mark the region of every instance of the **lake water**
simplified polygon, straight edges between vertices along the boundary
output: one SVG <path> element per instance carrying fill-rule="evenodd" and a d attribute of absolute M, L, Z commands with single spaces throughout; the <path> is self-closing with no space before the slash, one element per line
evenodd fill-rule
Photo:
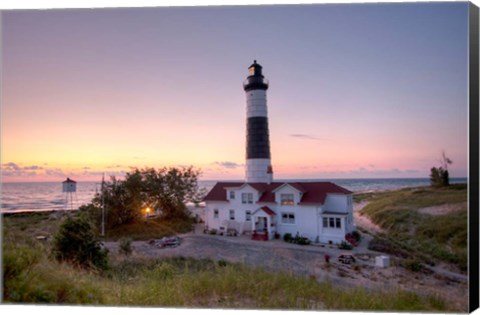
<path fill-rule="evenodd" d="M 23 182 L 21 183 L 2 183 L 1 190 L 1 212 L 38 211 L 61 210 L 76 209 L 83 204 L 89 203 L 101 186 L 99 182 L 77 182 L 77 191 L 71 197 L 62 192 L 62 182 Z M 372 191 L 396 189 L 406 187 L 428 186 L 430 182 L 428 178 L 415 179 L 351 179 L 289 180 L 287 181 L 328 181 L 333 182 L 354 192 L 365 191 Z M 209 180 L 207 181 L 199 181 L 199 186 L 211 189 L 217 181 Z M 452 178 L 450 183 L 466 183 L 468 178 Z"/>

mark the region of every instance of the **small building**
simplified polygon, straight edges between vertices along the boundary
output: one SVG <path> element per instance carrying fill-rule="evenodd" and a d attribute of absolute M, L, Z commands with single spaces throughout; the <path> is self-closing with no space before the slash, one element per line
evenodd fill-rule
<path fill-rule="evenodd" d="M 67 179 L 66 180 L 62 182 L 62 191 L 68 193 L 72 192 L 76 192 L 76 184 L 77 182 L 67 177 Z"/>

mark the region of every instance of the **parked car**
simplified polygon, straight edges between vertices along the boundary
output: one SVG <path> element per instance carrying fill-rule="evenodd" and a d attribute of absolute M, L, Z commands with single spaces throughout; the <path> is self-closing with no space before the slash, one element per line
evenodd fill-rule
<path fill-rule="evenodd" d="M 355 257 L 351 254 L 342 254 L 338 256 L 338 261 L 344 263 L 344 264 L 348 264 L 356 262 L 356 261 Z"/>

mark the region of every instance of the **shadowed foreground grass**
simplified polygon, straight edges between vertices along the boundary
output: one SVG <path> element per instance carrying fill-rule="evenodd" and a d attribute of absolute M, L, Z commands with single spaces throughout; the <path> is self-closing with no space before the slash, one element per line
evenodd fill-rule
<path fill-rule="evenodd" d="M 223 261 L 199 260 L 181 258 L 158 259 L 139 256 L 126 257 L 115 253 L 111 253 L 109 270 L 103 271 L 86 271 L 64 263 L 59 263 L 51 259 L 48 254 L 48 243 L 38 244 L 4 245 L 4 302 L 132 306 L 235 308 L 297 309 L 366 310 L 449 311 L 447 304 L 436 296 L 422 296 L 409 292 L 396 290 L 392 291 L 372 292 L 361 288 L 341 289 L 329 283 L 319 283 L 313 279 L 295 276 L 287 273 L 271 273 L 259 268 L 252 268 L 237 264 L 231 264 Z"/>

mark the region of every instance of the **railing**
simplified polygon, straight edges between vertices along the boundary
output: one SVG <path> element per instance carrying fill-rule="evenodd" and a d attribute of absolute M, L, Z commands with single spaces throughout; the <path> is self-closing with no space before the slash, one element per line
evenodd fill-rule
<path fill-rule="evenodd" d="M 269 84 L 269 80 L 261 77 L 250 76 L 252 77 L 248 77 L 243 83 L 244 88 L 248 85 L 256 85 L 260 86 L 264 85 L 268 86 Z"/>

